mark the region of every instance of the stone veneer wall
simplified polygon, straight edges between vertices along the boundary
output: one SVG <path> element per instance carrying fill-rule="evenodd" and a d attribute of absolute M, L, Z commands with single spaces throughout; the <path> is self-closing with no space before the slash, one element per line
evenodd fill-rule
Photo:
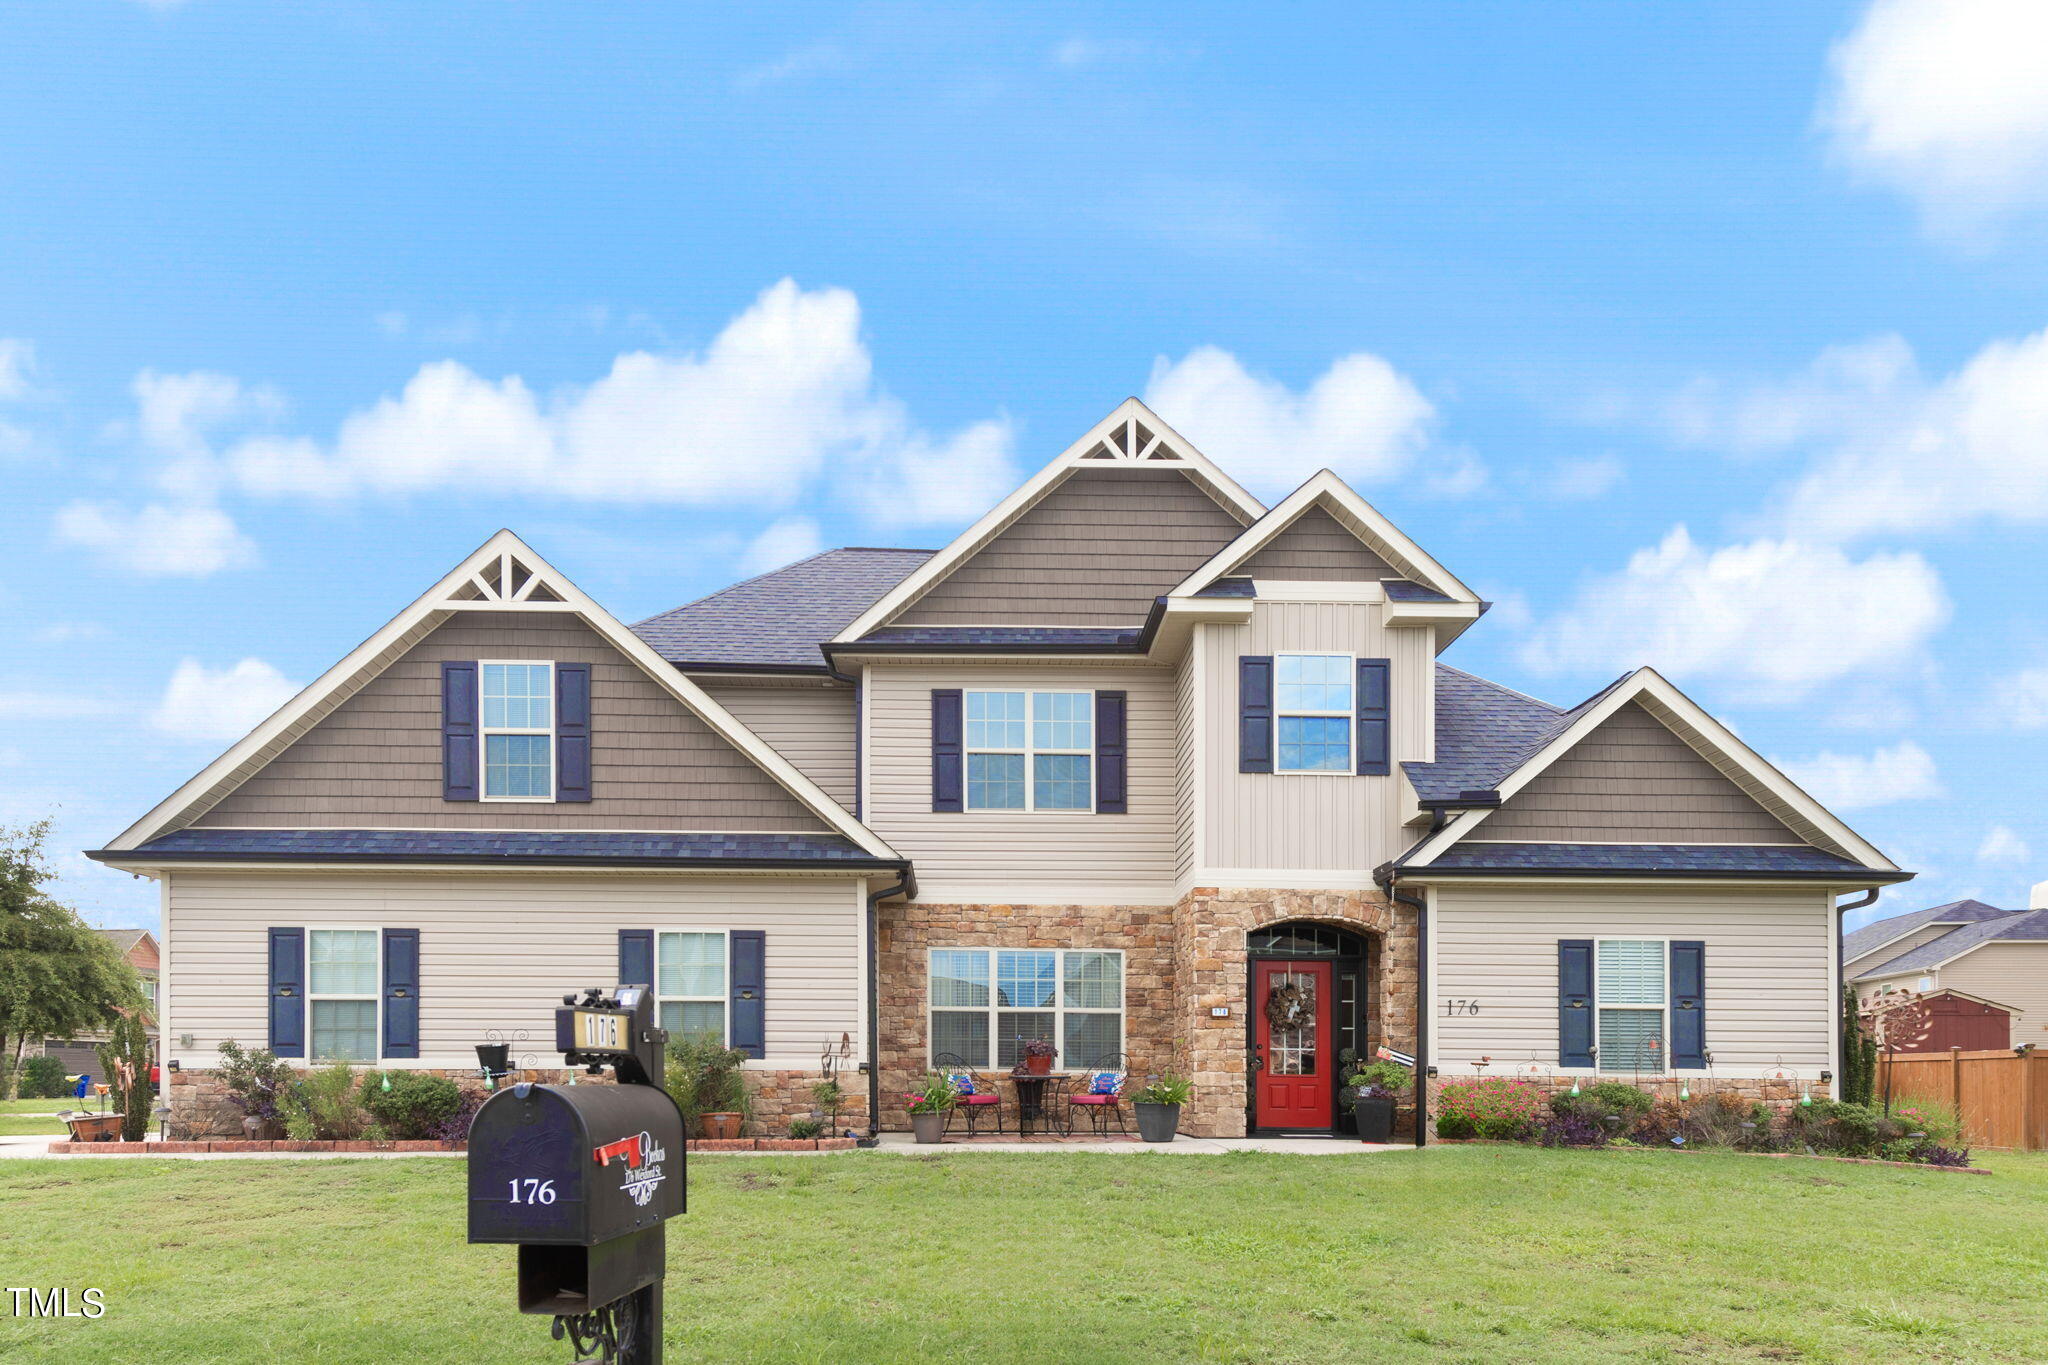
<path fill-rule="evenodd" d="M 881 1056 L 881 1127 L 899 1132 L 910 1127 L 900 1096 L 914 1086 L 927 1067 L 927 949 L 934 948 L 1121 949 L 1125 955 L 1125 1049 L 1127 1064 L 1138 1074 L 1188 1066 L 1177 1048 L 1173 908 L 1166 906 L 1052 906 L 931 904 L 898 901 L 879 907 L 877 930 Z M 1004 1122 L 1009 1125 L 1015 1117 L 1014 1092 L 1005 1086 Z"/>
<path fill-rule="evenodd" d="M 1183 1130 L 1199 1136 L 1243 1136 L 1247 1130 L 1250 1000 L 1246 937 L 1251 930 L 1286 921 L 1321 922 L 1361 932 L 1368 942 L 1365 1049 L 1383 1045 L 1414 1052 L 1419 991 L 1416 911 L 1375 890 L 1319 891 L 1195 887 L 1172 910 L 1179 1006 L 1175 1032 L 1183 1041 L 1184 1064 L 1194 1084 L 1194 1097 L 1183 1115 Z M 1229 1017 L 1211 1018 L 1212 1006 L 1229 1006 Z"/>

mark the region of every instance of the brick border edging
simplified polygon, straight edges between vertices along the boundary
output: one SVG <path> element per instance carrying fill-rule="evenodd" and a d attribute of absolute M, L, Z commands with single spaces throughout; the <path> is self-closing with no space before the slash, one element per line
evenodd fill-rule
<path fill-rule="evenodd" d="M 1886 1167 L 1896 1169 L 1990 1176 L 1994 1172 L 1982 1167 L 1958 1167 L 1843 1156 L 1825 1153 L 1747 1152 L 1729 1148 L 1673 1149 L 1642 1147 L 1572 1147 L 1564 1150 L 1625 1154 L 1632 1153 L 1691 1156 L 1730 1155 L 1776 1159 L 1819 1160 Z M 1432 1138 L 1429 1145 L 1477 1145 L 1510 1148 L 1540 1148 L 1535 1144 L 1505 1140 Z"/>
<path fill-rule="evenodd" d="M 51 1142 L 48 1154 L 126 1156 L 217 1154 L 341 1153 L 346 1154 L 467 1152 L 466 1140 L 340 1141 L 173 1140 L 149 1142 L 82 1142 L 66 1139 Z M 692 1140 L 685 1143 L 687 1152 L 751 1152 L 844 1151 L 856 1149 L 857 1141 L 851 1138 L 813 1139 L 748 1138 L 731 1140 Z"/>

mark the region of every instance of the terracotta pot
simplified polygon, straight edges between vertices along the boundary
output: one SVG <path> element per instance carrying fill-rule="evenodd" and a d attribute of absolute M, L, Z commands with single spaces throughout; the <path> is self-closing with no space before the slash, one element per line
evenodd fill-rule
<path fill-rule="evenodd" d="M 915 1113 L 910 1116 L 915 1142 L 921 1144 L 936 1144 L 942 1141 L 948 1115 L 939 1111 L 938 1113 Z"/>
<path fill-rule="evenodd" d="M 1045 1075 L 1050 1073 L 1053 1060 L 1052 1056 L 1031 1055 L 1027 1054 L 1024 1058 L 1024 1068 L 1027 1073 L 1033 1075 Z"/>
<path fill-rule="evenodd" d="M 734 1140 L 740 1137 L 744 1114 L 728 1112 L 702 1114 L 702 1119 L 705 1138 L 712 1140 Z"/>

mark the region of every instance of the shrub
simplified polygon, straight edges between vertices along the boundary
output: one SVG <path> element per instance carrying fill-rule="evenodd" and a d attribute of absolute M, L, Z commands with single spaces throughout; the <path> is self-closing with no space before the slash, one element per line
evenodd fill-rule
<path fill-rule="evenodd" d="M 1788 1140 L 1805 1145 L 1815 1150 L 1854 1156 L 1875 1156 L 1889 1143 L 1906 1136 L 1910 1130 L 1895 1117 L 1884 1114 L 1869 1106 L 1824 1100 L 1815 1100 L 1792 1108 L 1786 1116 L 1785 1133 Z"/>
<path fill-rule="evenodd" d="M 1596 1147 L 1605 1145 L 1608 1137 L 1606 1126 L 1598 1119 L 1580 1112 L 1561 1112 L 1553 1115 L 1540 1131 L 1540 1144 L 1547 1147 Z"/>
<path fill-rule="evenodd" d="M 66 1074 L 62 1062 L 57 1058 L 45 1055 L 27 1059 L 22 1067 L 20 1093 L 22 1098 L 61 1098 L 69 1095 L 71 1088 L 66 1082 Z"/>
<path fill-rule="evenodd" d="M 457 1108 L 437 1122 L 428 1126 L 421 1135 L 424 1139 L 442 1141 L 466 1141 L 476 1112 L 490 1096 L 487 1092 L 477 1089 L 459 1088 Z"/>
<path fill-rule="evenodd" d="M 823 1130 L 824 1125 L 821 1119 L 814 1117 L 799 1117 L 792 1120 L 789 1125 L 789 1136 L 794 1139 L 813 1139 L 819 1137 Z"/>
<path fill-rule="evenodd" d="M 296 1141 L 315 1140 L 354 1141 L 370 1135 L 375 1123 L 358 1099 L 356 1072 L 347 1062 L 339 1062 L 310 1073 L 284 1092 L 279 1104 L 288 1138 Z"/>
<path fill-rule="evenodd" d="M 231 1038 L 219 1044 L 220 1063 L 216 1073 L 224 1087 L 227 1099 L 247 1116 L 269 1123 L 283 1124 L 283 1100 L 296 1083 L 295 1072 L 267 1049 L 245 1050 Z"/>
<path fill-rule="evenodd" d="M 664 1084 L 683 1113 L 685 1135 L 696 1132 L 700 1116 L 707 1113 L 749 1112 L 749 1096 L 741 1069 L 747 1054 L 700 1035 L 671 1037 L 666 1049 Z"/>
<path fill-rule="evenodd" d="M 1537 1127 L 1543 1105 L 1542 1095 L 1531 1083 L 1505 1078 L 1486 1078 L 1478 1080 L 1446 1084 L 1440 1092 L 1438 1130 L 1440 1136 L 1468 1136 L 1511 1140 L 1526 1137 Z M 1451 1130 L 1444 1128 L 1448 1120 Z"/>
<path fill-rule="evenodd" d="M 149 1076 L 151 1043 L 143 1016 L 138 1010 L 118 1015 L 110 1028 L 108 1041 L 95 1050 L 123 1118 L 120 1134 L 122 1141 L 142 1141 L 145 1137 L 154 1098 Z"/>
<path fill-rule="evenodd" d="M 1972 1164 L 1969 1148 L 1955 1148 L 1940 1144 L 1926 1144 L 1916 1149 L 1911 1159 L 1928 1165 L 1947 1167 L 1968 1167 Z"/>
<path fill-rule="evenodd" d="M 1932 1101 L 1917 1100 L 1909 1104 L 1897 1104 L 1891 1108 L 1890 1117 L 1905 1128 L 1909 1136 L 1916 1132 L 1932 1143 L 1954 1145 L 1962 1137 L 1962 1125 L 1959 1115 L 1953 1107 Z"/>
<path fill-rule="evenodd" d="M 415 1072 L 366 1073 L 361 1081 L 360 1104 L 388 1137 L 401 1140 L 425 1140 L 462 1106 L 461 1090 L 451 1080 Z"/>

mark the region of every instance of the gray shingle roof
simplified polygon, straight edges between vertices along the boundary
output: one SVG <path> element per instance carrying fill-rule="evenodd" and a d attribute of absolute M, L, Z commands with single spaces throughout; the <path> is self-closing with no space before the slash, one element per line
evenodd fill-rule
<path fill-rule="evenodd" d="M 1224 577 L 1195 592 L 1194 596 L 1200 598 L 1256 598 L 1255 580 L 1245 577 Z"/>
<path fill-rule="evenodd" d="M 1403 767 L 1423 804 L 1455 801 L 1465 792 L 1491 790 L 1633 674 L 1626 674 L 1566 711 L 1441 663 L 1437 664 L 1436 761 L 1432 763 L 1404 762 Z"/>
<path fill-rule="evenodd" d="M 916 627 L 884 627 L 863 637 L 846 648 L 855 651 L 867 645 L 888 648 L 927 646 L 965 648 L 996 647 L 1105 649 L 1129 648 L 1137 644 L 1141 631 L 1115 628 L 1063 627 L 920 626 Z"/>
<path fill-rule="evenodd" d="M 118 929 L 99 929 L 95 932 L 106 938 L 124 955 L 134 948 L 147 931 L 139 928 L 122 928 Z"/>
<path fill-rule="evenodd" d="M 877 859 L 840 835 L 752 833 L 643 833 L 564 831 L 311 830 L 186 828 L 117 855 L 105 850 L 89 855 L 140 863 L 156 856 L 177 860 L 460 862 L 486 860 L 543 865 L 669 865 L 682 864 L 895 866 L 890 860 Z"/>
<path fill-rule="evenodd" d="M 2048 909 L 2005 912 L 1996 917 L 1965 925 L 1911 949 L 1896 957 L 1856 974 L 1858 980 L 1933 967 L 1985 942 L 2006 939 L 2048 940 Z"/>
<path fill-rule="evenodd" d="M 819 644 L 832 638 L 934 554 L 931 550 L 854 547 L 830 550 L 740 583 L 632 625 L 631 629 L 667 660 L 684 665 L 794 667 L 825 668 Z"/>
<path fill-rule="evenodd" d="M 1402 579 L 1382 579 L 1382 586 L 1390 601 L 1451 602 L 1452 598 L 1434 589 Z"/>
<path fill-rule="evenodd" d="M 2019 912 L 2007 911 L 1973 899 L 1966 899 L 1874 921 L 1844 935 L 1842 945 L 1844 962 L 1851 962 L 1928 925 L 1952 922 L 1960 926 Z"/>
<path fill-rule="evenodd" d="M 1817 849 L 1782 845 L 1641 845 L 1467 842 L 1452 846 L 1421 872 L 1440 871 L 1511 874 L 1576 873 L 1606 874 L 1659 873 L 1711 876 L 1830 877 L 1853 873 L 1862 881 L 1873 876 L 1855 862 Z"/>

